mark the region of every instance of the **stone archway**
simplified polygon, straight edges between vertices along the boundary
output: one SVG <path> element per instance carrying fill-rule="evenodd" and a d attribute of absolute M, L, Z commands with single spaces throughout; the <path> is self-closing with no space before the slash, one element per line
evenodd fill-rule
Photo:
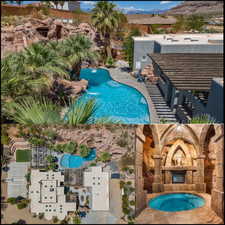
<path fill-rule="evenodd" d="M 167 155 L 164 166 L 192 166 L 192 158 L 190 153 L 189 150 L 186 145 L 182 139 L 177 139 L 170 149 L 170 150 Z M 183 160 L 180 156 L 184 155 Z M 178 165 L 175 164 L 177 163 Z"/>
<path fill-rule="evenodd" d="M 176 124 L 172 124 L 174 125 L 169 125 L 168 127 L 163 133 L 160 138 L 161 147 L 160 152 L 162 151 L 163 145 L 164 147 L 166 142 L 167 143 L 171 141 L 173 141 L 180 138 L 194 145 L 197 151 L 197 154 L 200 154 L 199 144 L 199 140 L 193 129 L 192 130 L 191 126 L 182 124 L 178 125 Z M 181 131 L 177 130 L 178 128 L 179 125 L 182 129 Z"/>

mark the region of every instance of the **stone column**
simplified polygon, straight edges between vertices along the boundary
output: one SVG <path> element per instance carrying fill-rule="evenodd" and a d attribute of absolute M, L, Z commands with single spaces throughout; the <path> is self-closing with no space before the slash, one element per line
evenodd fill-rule
<path fill-rule="evenodd" d="M 186 171 L 186 179 L 185 180 L 187 184 L 192 184 L 193 182 L 192 175 L 192 171 Z"/>
<path fill-rule="evenodd" d="M 211 205 L 212 209 L 216 212 L 216 214 L 224 220 L 224 147 L 223 138 L 221 138 L 218 142 L 216 146 L 216 165 L 215 163 L 216 176 L 215 183 L 213 183 L 213 187 L 211 197 Z"/>
<path fill-rule="evenodd" d="M 162 192 L 163 190 L 162 178 L 161 167 L 161 155 L 153 155 L 154 162 L 155 164 L 154 179 L 154 183 L 152 184 L 152 188 L 153 192 Z"/>
<path fill-rule="evenodd" d="M 171 171 L 166 170 L 165 173 L 165 184 L 172 184 L 172 180 Z"/>
<path fill-rule="evenodd" d="M 206 191 L 206 184 L 204 182 L 204 163 L 205 155 L 199 155 L 197 158 L 198 175 L 197 177 L 196 186 L 196 190 L 197 192 L 201 192 L 205 193 Z"/>
<path fill-rule="evenodd" d="M 135 211 L 136 216 L 144 209 L 147 207 L 147 193 L 148 192 L 144 191 L 144 186 L 143 171 L 142 173 L 143 167 L 143 145 L 145 140 L 145 136 L 143 134 L 143 127 L 141 126 L 136 129 L 136 148 L 135 167 L 135 184 L 136 200 Z"/>

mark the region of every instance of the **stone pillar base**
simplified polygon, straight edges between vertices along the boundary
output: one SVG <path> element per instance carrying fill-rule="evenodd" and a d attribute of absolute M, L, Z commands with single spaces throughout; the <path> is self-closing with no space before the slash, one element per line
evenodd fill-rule
<path fill-rule="evenodd" d="M 163 192 L 164 191 L 163 184 L 159 183 L 153 183 L 152 185 L 152 189 L 153 193 Z"/>
<path fill-rule="evenodd" d="M 224 192 L 221 192 L 217 190 L 213 189 L 212 191 L 211 198 L 211 207 L 216 213 L 216 214 L 224 220 Z"/>
<path fill-rule="evenodd" d="M 136 201 L 135 212 L 135 216 L 138 216 L 147 206 L 147 191 L 143 191 L 143 192 L 136 194 Z"/>
<path fill-rule="evenodd" d="M 197 192 L 205 193 L 206 191 L 206 184 L 204 183 L 197 183 L 196 185 L 195 183 L 195 188 Z"/>

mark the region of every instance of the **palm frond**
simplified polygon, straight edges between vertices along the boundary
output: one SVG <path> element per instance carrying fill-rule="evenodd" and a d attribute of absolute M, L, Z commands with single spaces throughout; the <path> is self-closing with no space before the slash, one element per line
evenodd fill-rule
<path fill-rule="evenodd" d="M 6 105 L 8 115 L 14 120 L 20 124 L 29 125 L 33 124 L 38 125 L 54 124 L 58 124 L 61 123 L 60 114 L 60 107 L 57 106 L 52 103 L 48 100 L 44 98 L 38 99 L 33 97 L 29 97 L 17 102 L 19 103 L 13 102 Z"/>

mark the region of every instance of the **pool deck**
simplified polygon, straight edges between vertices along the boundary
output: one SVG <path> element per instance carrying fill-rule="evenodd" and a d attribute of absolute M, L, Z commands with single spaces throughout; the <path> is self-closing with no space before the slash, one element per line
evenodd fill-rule
<path fill-rule="evenodd" d="M 145 208 L 136 218 L 135 222 L 137 223 L 135 224 L 223 224 L 223 222 L 221 218 L 217 216 L 215 212 L 211 209 L 210 204 L 211 206 L 211 197 L 209 194 L 203 193 L 199 193 L 195 192 L 185 191 L 185 193 L 189 193 L 197 195 L 204 198 L 205 200 L 205 205 L 201 207 L 191 210 L 176 212 L 166 212 L 153 209 L 149 208 Z M 147 206 L 149 200 L 160 195 L 170 193 L 176 193 L 174 192 L 163 192 L 161 193 L 148 194 L 147 197 Z"/>
<path fill-rule="evenodd" d="M 139 82 L 126 71 L 122 70 L 122 68 L 110 68 L 100 67 L 109 71 L 112 78 L 112 79 L 116 81 L 130 86 L 138 90 L 145 98 L 148 104 L 148 106 L 150 117 L 150 123 L 159 123 L 159 119 L 153 103 L 144 84 L 145 83 Z"/>

